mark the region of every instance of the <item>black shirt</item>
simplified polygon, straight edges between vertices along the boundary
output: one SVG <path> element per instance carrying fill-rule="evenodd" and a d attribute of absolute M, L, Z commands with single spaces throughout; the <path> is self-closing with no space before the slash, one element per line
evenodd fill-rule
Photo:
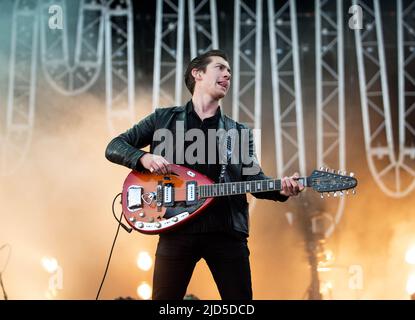
<path fill-rule="evenodd" d="M 182 226 L 174 230 L 179 233 L 212 233 L 219 232 L 234 233 L 232 228 L 230 208 L 228 201 L 228 197 L 217 197 L 205 210 L 192 220 Z M 214 181 L 219 183 L 219 178 L 221 167 L 219 160 L 218 150 L 216 145 L 216 160 L 214 164 L 208 162 L 208 129 L 217 129 L 221 113 L 220 106 L 213 117 L 206 118 L 202 121 L 194 109 L 191 100 L 186 107 L 187 130 L 196 128 L 202 130 L 205 138 L 205 159 L 201 163 L 189 164 L 185 157 L 185 166 L 201 173 L 205 175 Z M 195 136 L 193 141 L 185 141 L 185 150 L 197 139 Z"/>

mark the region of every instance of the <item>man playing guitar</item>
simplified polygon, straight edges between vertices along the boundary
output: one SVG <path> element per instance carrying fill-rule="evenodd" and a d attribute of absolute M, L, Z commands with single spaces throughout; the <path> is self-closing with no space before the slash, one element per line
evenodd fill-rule
<path fill-rule="evenodd" d="M 108 160 L 138 171 L 148 170 L 155 175 L 165 176 L 171 173 L 171 163 L 181 164 L 206 176 L 215 182 L 258 181 L 269 179 L 262 171 L 256 159 L 252 134 L 249 135 L 248 152 L 254 163 L 248 165 L 239 160 L 239 163 L 219 161 L 225 152 L 227 156 L 243 151 L 243 147 L 231 149 L 228 144 L 222 149 L 215 144 L 215 155 L 208 147 L 208 133 L 220 129 L 227 131 L 231 129 L 239 133 L 248 128 L 224 115 L 219 103 L 229 90 L 231 75 L 230 67 L 225 52 L 218 50 L 211 50 L 197 57 L 191 61 L 185 73 L 185 84 L 193 96 L 185 106 L 158 109 L 130 129 L 112 140 L 107 147 L 106 156 Z M 156 253 L 155 268 L 153 278 L 153 299 L 183 299 L 196 264 L 200 259 L 204 258 L 213 276 L 222 299 L 252 299 L 251 275 L 247 239 L 249 234 L 248 225 L 248 205 L 245 194 L 217 197 L 203 212 L 189 222 L 160 235 Z M 161 143 L 155 133 L 160 129 L 168 129 L 175 137 L 178 133 L 176 123 L 183 123 L 184 132 L 196 132 L 194 138 L 203 137 L 197 141 L 184 141 L 184 147 L 179 149 L 177 138 L 166 143 L 177 153 L 170 159 L 154 152 Z M 280 191 L 269 191 L 252 193 L 255 197 L 277 201 L 286 201 L 289 197 L 298 195 L 305 187 L 298 182 L 299 176 L 297 172 L 290 177 L 284 177 L 281 181 Z M 150 144 L 150 153 L 140 150 Z M 247 173 L 255 164 L 259 170 Z M 194 162 L 194 150 L 198 153 Z M 139 192 L 139 198 L 144 196 Z"/>

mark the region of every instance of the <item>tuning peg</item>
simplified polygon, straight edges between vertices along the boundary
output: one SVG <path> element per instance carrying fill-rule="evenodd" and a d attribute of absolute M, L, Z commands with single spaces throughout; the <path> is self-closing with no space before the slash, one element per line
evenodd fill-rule
<path fill-rule="evenodd" d="M 346 190 L 346 195 L 349 195 L 349 190 Z"/>
<path fill-rule="evenodd" d="M 330 197 L 330 193 L 328 191 L 327 193 L 327 197 L 329 198 Z"/>
<path fill-rule="evenodd" d="M 334 192 L 333 195 L 333 197 L 337 197 L 337 192 Z"/>
<path fill-rule="evenodd" d="M 353 196 L 354 195 L 356 194 L 356 190 L 354 188 L 352 191 Z"/>
<path fill-rule="evenodd" d="M 320 171 L 324 171 L 325 169 L 322 165 L 320 168 Z"/>
<path fill-rule="evenodd" d="M 324 193 L 320 193 L 320 198 L 323 199 L 324 199 Z"/>
<path fill-rule="evenodd" d="M 350 172 L 350 177 L 354 177 L 354 173 L 352 172 Z"/>

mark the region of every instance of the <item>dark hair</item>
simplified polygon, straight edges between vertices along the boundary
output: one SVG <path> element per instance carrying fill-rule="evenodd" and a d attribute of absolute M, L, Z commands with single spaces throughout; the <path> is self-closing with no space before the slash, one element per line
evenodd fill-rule
<path fill-rule="evenodd" d="M 209 58 L 213 56 L 217 56 L 221 57 L 227 61 L 229 61 L 225 52 L 221 50 L 210 50 L 198 56 L 191 61 L 188 66 L 185 72 L 185 82 L 186 86 L 190 92 L 192 94 L 193 94 L 195 85 L 195 80 L 191 72 L 194 68 L 198 70 L 200 70 L 204 72 L 206 71 L 206 66 L 211 62 L 211 58 Z"/>

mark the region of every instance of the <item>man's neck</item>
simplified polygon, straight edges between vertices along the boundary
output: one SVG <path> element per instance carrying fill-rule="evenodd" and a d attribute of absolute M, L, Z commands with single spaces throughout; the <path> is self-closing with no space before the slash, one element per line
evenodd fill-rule
<path fill-rule="evenodd" d="M 212 116 L 216 114 L 217 109 L 219 106 L 219 101 L 213 99 L 209 96 L 195 95 L 193 95 L 192 100 L 195 112 L 197 113 L 201 120 Z"/>

